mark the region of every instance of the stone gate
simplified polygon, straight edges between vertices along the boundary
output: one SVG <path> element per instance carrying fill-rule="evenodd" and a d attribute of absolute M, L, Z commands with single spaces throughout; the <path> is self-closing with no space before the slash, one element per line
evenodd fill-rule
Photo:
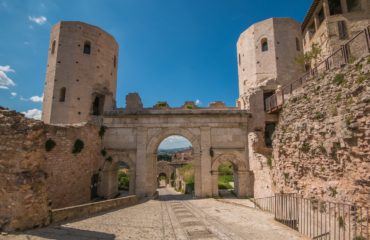
<path fill-rule="evenodd" d="M 101 189 L 107 192 L 103 195 L 110 196 L 116 192 L 116 182 L 117 162 L 122 161 L 130 167 L 130 178 L 134 180 L 130 184 L 130 191 L 140 197 L 153 195 L 157 188 L 157 151 L 159 144 L 166 138 L 173 135 L 179 135 L 188 139 L 192 144 L 194 153 L 195 183 L 195 197 L 201 197 L 218 196 L 218 167 L 222 162 L 229 161 L 234 165 L 236 184 L 235 190 L 238 196 L 253 196 L 253 178 L 249 168 L 248 151 L 247 122 L 250 115 L 246 110 L 240 110 L 236 108 L 227 108 L 221 103 L 211 104 L 209 108 L 198 108 L 193 105 L 185 105 L 180 108 L 159 107 L 149 108 L 142 108 L 141 103 L 135 105 L 128 95 L 127 108 L 106 112 L 102 120 L 106 130 L 103 140 L 103 144 L 109 156 L 112 156 L 112 162 L 103 168 Z"/>

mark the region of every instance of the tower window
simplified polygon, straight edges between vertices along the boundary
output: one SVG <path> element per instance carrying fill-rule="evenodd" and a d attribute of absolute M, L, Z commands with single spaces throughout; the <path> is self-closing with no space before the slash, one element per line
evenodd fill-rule
<path fill-rule="evenodd" d="M 348 33 L 346 23 L 345 21 L 338 21 L 338 27 L 339 39 L 344 40 L 342 39 L 347 39 L 348 37 Z"/>
<path fill-rule="evenodd" d="M 347 0 L 347 5 L 349 13 L 350 12 L 356 11 L 360 11 L 361 9 L 361 4 L 360 0 Z"/>
<path fill-rule="evenodd" d="M 84 48 L 83 53 L 86 54 L 90 54 L 91 52 L 91 43 L 88 41 L 87 40 L 84 44 Z"/>
<path fill-rule="evenodd" d="M 323 9 L 323 6 L 319 12 L 318 12 L 317 16 L 318 22 L 319 27 L 325 19 L 324 7 Z"/>
<path fill-rule="evenodd" d="M 268 51 L 268 42 L 266 38 L 263 38 L 261 41 L 261 51 L 263 52 Z"/>
<path fill-rule="evenodd" d="M 240 54 L 238 55 L 239 67 L 241 64 L 241 55 Z"/>
<path fill-rule="evenodd" d="M 66 90 L 66 88 L 64 87 L 60 89 L 59 102 L 65 102 Z"/>
<path fill-rule="evenodd" d="M 266 147 L 271 148 L 272 146 L 273 140 L 272 136 L 273 138 L 273 132 L 274 134 L 276 124 L 274 123 L 266 123 L 265 128 L 265 143 Z"/>
<path fill-rule="evenodd" d="M 103 114 L 104 102 L 105 98 L 104 95 L 97 95 L 97 97 L 96 95 L 92 104 L 92 115 L 98 116 Z"/>
<path fill-rule="evenodd" d="M 116 68 L 117 60 L 116 56 L 114 56 L 114 62 L 113 60 L 114 68 Z"/>
<path fill-rule="evenodd" d="M 298 38 L 294 39 L 296 40 L 296 50 L 299 51 L 301 50 L 300 42 Z"/>
<path fill-rule="evenodd" d="M 54 54 L 56 45 L 56 41 L 54 40 L 52 43 L 51 54 Z"/>
<path fill-rule="evenodd" d="M 329 9 L 330 15 L 342 14 L 342 11 L 341 0 L 329 0 Z"/>

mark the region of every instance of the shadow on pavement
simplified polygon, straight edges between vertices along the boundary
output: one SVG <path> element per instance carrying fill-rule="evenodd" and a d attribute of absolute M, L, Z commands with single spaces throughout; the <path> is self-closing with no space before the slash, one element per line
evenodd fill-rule
<path fill-rule="evenodd" d="M 27 231 L 21 234 L 26 234 L 31 235 L 36 237 L 40 237 L 48 239 L 63 240 L 76 239 L 83 240 L 98 239 L 109 240 L 113 240 L 117 237 L 113 234 L 101 232 L 92 231 L 73 228 L 66 227 L 62 226 L 54 226 L 56 227 L 51 227 L 40 229 L 35 230 Z"/>

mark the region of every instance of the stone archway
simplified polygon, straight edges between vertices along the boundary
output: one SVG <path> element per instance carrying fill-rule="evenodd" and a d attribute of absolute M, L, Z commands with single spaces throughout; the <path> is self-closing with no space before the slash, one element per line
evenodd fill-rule
<path fill-rule="evenodd" d="M 221 164 L 226 162 L 230 162 L 233 166 L 234 170 L 234 182 L 235 186 L 234 189 L 237 196 L 238 197 L 245 197 L 247 194 L 247 186 L 248 178 L 247 174 L 248 174 L 247 168 L 245 164 L 237 155 L 238 154 L 229 153 L 225 153 L 227 154 L 220 154 L 220 155 L 215 157 L 215 158 L 212 162 L 212 194 L 215 198 L 219 196 L 218 181 L 219 174 L 218 169 Z"/>
<path fill-rule="evenodd" d="M 111 198 L 116 196 L 118 192 L 118 171 L 120 162 L 124 163 L 128 166 L 129 184 L 129 195 L 133 195 L 136 194 L 135 184 L 136 178 L 136 166 L 127 153 L 119 151 L 108 151 L 108 154 L 111 158 L 110 162 L 106 160 L 101 174 L 101 180 L 100 195 L 107 198 Z"/>
<path fill-rule="evenodd" d="M 166 183 L 168 184 L 170 183 L 170 179 L 172 174 L 175 170 L 169 163 L 170 162 L 164 161 L 158 161 L 157 164 L 157 179 L 162 174 L 166 175 Z"/>
<path fill-rule="evenodd" d="M 157 186 L 157 150 L 161 142 L 165 139 L 170 136 L 176 135 L 181 136 L 189 140 L 192 145 L 193 149 L 194 162 L 193 162 L 195 170 L 194 182 L 195 188 L 195 196 L 201 196 L 201 185 L 200 154 L 200 147 L 201 149 L 200 140 L 200 136 L 193 133 L 190 129 L 182 128 L 162 128 L 153 134 L 153 136 L 148 140 L 147 151 L 147 163 L 151 162 L 154 170 L 151 181 L 155 184 L 153 188 Z"/>

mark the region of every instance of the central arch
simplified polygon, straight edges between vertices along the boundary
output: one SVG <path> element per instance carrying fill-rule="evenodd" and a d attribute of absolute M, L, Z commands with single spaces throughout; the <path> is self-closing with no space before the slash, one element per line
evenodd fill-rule
<path fill-rule="evenodd" d="M 158 175 L 157 170 L 157 150 L 161 142 L 165 139 L 169 137 L 174 135 L 181 136 L 187 139 L 191 143 L 193 148 L 194 168 L 194 181 L 195 187 L 194 191 L 196 196 L 200 196 L 201 192 L 200 185 L 201 187 L 200 180 L 201 182 L 200 175 L 200 135 L 193 132 L 198 132 L 194 129 L 178 128 L 162 128 L 154 133 L 152 137 L 149 139 L 147 147 L 147 154 L 148 162 L 150 162 L 154 169 L 151 181 L 154 190 L 158 184 L 157 179 Z"/>

